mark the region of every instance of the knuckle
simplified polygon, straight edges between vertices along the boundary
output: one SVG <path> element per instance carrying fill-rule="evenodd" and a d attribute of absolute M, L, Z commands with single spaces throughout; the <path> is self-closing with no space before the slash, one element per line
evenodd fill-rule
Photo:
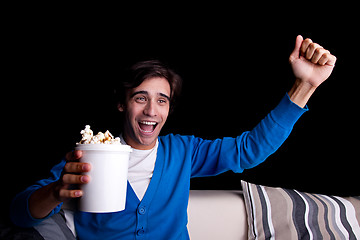
<path fill-rule="evenodd" d="M 64 189 L 60 189 L 59 194 L 58 194 L 60 198 L 64 198 L 68 196 L 65 195 L 67 195 L 67 191 Z"/>
<path fill-rule="evenodd" d="M 80 173 L 78 172 L 82 172 L 83 166 L 83 164 L 79 163 L 77 163 L 75 164 L 76 172 Z"/>
<path fill-rule="evenodd" d="M 71 161 L 73 158 L 73 153 L 75 152 L 72 151 L 67 153 L 66 153 L 65 157 L 67 161 Z"/>
<path fill-rule="evenodd" d="M 77 150 L 73 151 L 73 156 L 74 160 L 77 160 L 81 158 L 82 157 L 82 153 L 84 153 L 80 150 Z"/>
<path fill-rule="evenodd" d="M 84 170 L 84 163 L 73 162 L 69 162 L 67 163 L 66 163 L 64 168 L 65 172 L 72 173 L 80 173 L 84 171 L 83 168 Z"/>
<path fill-rule="evenodd" d="M 59 193 L 59 197 L 64 199 L 69 198 L 76 198 L 81 196 L 81 192 L 77 190 L 72 190 L 62 189 Z"/>
<path fill-rule="evenodd" d="M 313 43 L 313 42 L 309 44 L 309 48 L 312 50 L 316 50 L 317 49 L 319 45 L 315 43 Z"/>
<path fill-rule="evenodd" d="M 320 60 L 323 61 L 327 61 L 329 59 L 329 55 L 325 53 L 321 56 Z"/>
<path fill-rule="evenodd" d="M 62 177 L 62 182 L 66 184 L 67 183 L 69 182 L 69 174 L 64 174 Z"/>
<path fill-rule="evenodd" d="M 309 38 L 307 38 L 303 41 L 308 44 L 312 43 L 312 40 Z"/>
<path fill-rule="evenodd" d="M 73 150 L 75 151 L 68 152 L 65 156 L 66 160 L 71 162 L 72 161 L 76 161 L 82 157 L 82 151 L 78 150 Z"/>
<path fill-rule="evenodd" d="M 323 48 L 319 47 L 318 46 L 315 50 L 315 53 L 320 54 L 324 53 L 325 51 Z"/>
<path fill-rule="evenodd" d="M 325 63 L 329 60 L 328 59 L 325 54 L 323 55 L 322 56 L 319 60 L 319 63 Z"/>
<path fill-rule="evenodd" d="M 323 57 L 330 58 L 333 56 L 329 53 L 331 52 L 325 52 L 323 55 L 325 56 Z"/>
<path fill-rule="evenodd" d="M 81 176 L 77 175 L 68 174 L 64 174 L 62 178 L 62 181 L 66 184 L 77 184 L 81 183 Z"/>
<path fill-rule="evenodd" d="M 71 162 L 67 162 L 64 167 L 65 172 L 70 172 L 72 167 L 72 163 Z"/>

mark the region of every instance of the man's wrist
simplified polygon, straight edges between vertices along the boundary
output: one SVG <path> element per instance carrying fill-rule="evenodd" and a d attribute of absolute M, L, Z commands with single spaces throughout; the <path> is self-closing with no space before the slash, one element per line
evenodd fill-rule
<path fill-rule="evenodd" d="M 303 108 L 305 107 L 308 101 L 316 89 L 316 87 L 306 82 L 304 82 L 298 79 L 297 78 L 293 86 L 289 92 L 288 93 L 290 100 L 299 106 Z"/>
<path fill-rule="evenodd" d="M 29 211 L 32 217 L 36 219 L 40 219 L 44 218 L 50 214 L 53 209 L 61 203 L 56 197 L 54 192 L 55 188 L 54 188 L 56 183 L 50 183 L 50 184 L 38 189 L 30 196 L 29 201 Z"/>

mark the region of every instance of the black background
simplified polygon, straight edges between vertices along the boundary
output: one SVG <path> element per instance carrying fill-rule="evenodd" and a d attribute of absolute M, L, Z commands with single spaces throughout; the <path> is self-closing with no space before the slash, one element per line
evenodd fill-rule
<path fill-rule="evenodd" d="M 358 117 L 358 65 L 359 55 L 356 23 L 349 11 L 346 15 L 339 10 L 321 10 L 320 6 L 309 11 L 301 10 L 297 7 L 279 11 L 264 8 L 260 12 L 257 6 L 208 6 L 166 7 L 160 11 L 140 11 L 133 7 L 132 14 L 124 15 L 129 9 L 119 7 L 88 11 L 82 8 L 66 8 L 63 12 L 51 7 L 45 11 L 28 12 L 26 6 L 13 9 L 5 21 L 3 52 L 2 111 L 3 127 L 2 136 L 6 142 L 1 163 L 1 182 L 5 199 L 8 203 L 15 193 L 38 180 L 47 177 L 52 166 L 60 161 L 66 152 L 70 151 L 80 138 L 80 130 L 90 123 L 94 132 L 109 130 L 115 134 L 119 133 L 120 118 L 112 102 L 113 84 L 120 80 L 119 69 L 138 60 L 157 58 L 166 62 L 184 78 L 184 86 L 182 96 L 174 113 L 170 117 L 161 134 L 174 133 L 193 135 L 208 139 L 237 136 L 244 131 L 251 130 L 281 99 L 291 87 L 294 81 L 288 61 L 297 34 L 309 37 L 331 51 L 338 59 L 333 75 L 315 93 L 308 104 L 310 111 L 304 114 L 283 146 L 264 163 L 242 174 L 226 173 L 216 177 L 193 179 L 191 189 L 240 189 L 240 179 L 263 185 L 293 188 L 303 191 L 337 195 L 359 195 L 358 178 L 358 138 L 359 134 Z"/>

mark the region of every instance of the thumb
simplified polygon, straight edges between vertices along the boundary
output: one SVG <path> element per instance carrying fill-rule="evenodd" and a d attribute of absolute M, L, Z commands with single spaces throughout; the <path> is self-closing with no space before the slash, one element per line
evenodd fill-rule
<path fill-rule="evenodd" d="M 291 62 L 296 59 L 298 59 L 300 55 L 300 48 L 303 41 L 303 37 L 300 35 L 299 34 L 296 38 L 295 46 L 293 51 L 290 56 L 289 61 Z"/>

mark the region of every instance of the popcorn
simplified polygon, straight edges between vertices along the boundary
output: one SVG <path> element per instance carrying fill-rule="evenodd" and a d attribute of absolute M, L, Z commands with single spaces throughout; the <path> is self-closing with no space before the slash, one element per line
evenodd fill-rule
<path fill-rule="evenodd" d="M 76 144 L 121 144 L 120 142 L 120 138 L 118 137 L 114 138 L 113 136 L 108 130 L 104 133 L 100 132 L 94 136 L 93 133 L 94 132 L 90 129 L 90 125 L 86 125 L 84 131 L 83 129 L 80 133 L 82 136 L 82 138 L 80 142 Z"/>
<path fill-rule="evenodd" d="M 89 144 L 91 140 L 93 137 L 93 132 L 90 128 L 90 125 L 86 125 L 84 130 L 83 130 L 79 133 L 82 134 L 82 138 L 80 142 L 78 143 L 81 144 Z"/>

